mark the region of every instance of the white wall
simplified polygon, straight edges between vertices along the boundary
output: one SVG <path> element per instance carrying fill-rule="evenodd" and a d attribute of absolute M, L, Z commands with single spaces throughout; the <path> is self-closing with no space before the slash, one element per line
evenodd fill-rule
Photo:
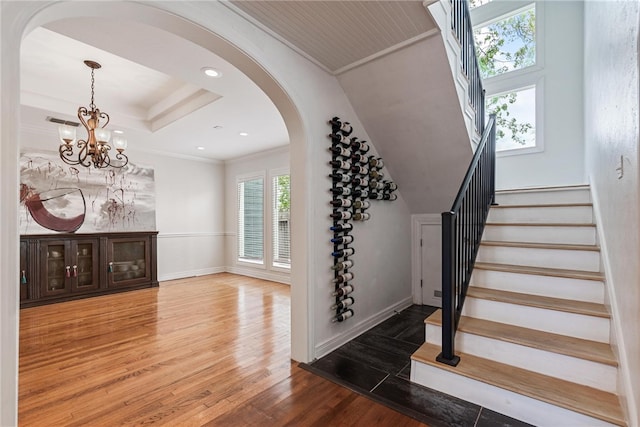
<path fill-rule="evenodd" d="M 158 277 L 160 281 L 224 271 L 224 165 L 220 162 L 209 162 L 154 155 L 145 155 L 145 162 L 154 167 L 156 188 L 156 221 L 158 232 Z"/>
<path fill-rule="evenodd" d="M 544 97 L 542 130 L 544 147 L 542 152 L 520 155 L 498 156 L 496 170 L 496 189 L 502 189 L 541 186 L 568 185 L 586 183 L 584 164 L 583 76 L 583 1 L 544 1 L 542 10 L 544 17 L 543 23 L 538 20 L 538 25 L 543 24 L 544 37 L 543 44 L 543 70 L 535 73 L 542 84 Z M 487 85 L 488 92 L 492 89 Z"/>
<path fill-rule="evenodd" d="M 608 288 L 613 319 L 613 340 L 620 357 L 619 389 L 626 398 L 630 416 L 629 425 L 640 426 L 640 276 L 639 261 L 640 257 L 639 168 L 639 69 L 638 65 L 640 5 L 635 1 L 590 1 L 585 4 L 585 110 L 586 166 L 594 195 Z M 624 174 L 620 177 L 616 169 L 623 157 Z"/>
<path fill-rule="evenodd" d="M 225 265 L 226 271 L 290 284 L 290 272 L 273 266 L 269 263 L 272 243 L 271 236 L 271 206 L 272 192 L 270 175 L 275 171 L 279 174 L 289 169 L 289 146 L 279 148 L 231 160 L 225 161 L 225 197 L 224 201 L 225 223 Z M 265 227 L 263 231 L 265 240 L 264 261 L 263 265 L 238 262 L 237 257 L 237 182 L 238 177 L 250 174 L 263 175 L 265 187 Z"/>

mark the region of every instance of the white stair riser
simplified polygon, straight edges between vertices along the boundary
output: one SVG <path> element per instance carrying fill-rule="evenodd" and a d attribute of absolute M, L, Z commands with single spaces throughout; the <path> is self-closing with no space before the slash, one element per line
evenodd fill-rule
<path fill-rule="evenodd" d="M 483 235 L 483 240 L 488 241 L 520 242 L 537 243 L 564 244 L 573 244 L 596 245 L 596 231 L 595 227 L 559 226 L 499 226 L 487 225 L 484 230 Z"/>
<path fill-rule="evenodd" d="M 592 316 L 558 311 L 488 300 L 467 296 L 462 314 L 466 316 L 538 330 L 601 342 L 609 343 L 610 319 Z"/>
<path fill-rule="evenodd" d="M 411 381 L 439 391 L 468 401 L 506 415 L 540 427 L 574 426 L 611 427 L 612 424 L 534 399 L 456 374 L 447 371 L 439 368 L 412 360 L 411 365 Z"/>
<path fill-rule="evenodd" d="M 591 203 L 590 192 L 588 188 L 574 188 L 576 189 L 538 190 L 521 191 L 515 192 L 496 192 L 496 202 L 499 204 L 555 204 L 581 203 Z"/>
<path fill-rule="evenodd" d="M 615 367 L 600 363 L 503 341 L 459 331 L 456 334 L 456 351 L 480 357 L 576 383 L 615 393 L 616 389 L 617 371 Z M 427 324 L 426 331 L 426 342 L 441 346 L 441 330 L 439 326 Z"/>
<path fill-rule="evenodd" d="M 597 281 L 549 276 L 516 273 L 479 269 L 475 268 L 470 282 L 473 286 L 513 292 L 581 301 L 597 303 L 604 303 L 604 285 L 603 281 Z"/>
<path fill-rule="evenodd" d="M 477 262 L 504 264 L 561 269 L 577 270 L 595 272 L 600 271 L 600 253 L 595 251 L 567 250 L 529 248 L 495 246 L 481 245 L 480 249 L 477 256 Z"/>
<path fill-rule="evenodd" d="M 539 223 L 592 223 L 593 219 L 592 206 L 571 206 L 549 207 L 536 206 L 534 207 L 496 207 L 491 209 L 488 218 L 488 222 L 501 223 L 520 223 L 524 222 Z"/>

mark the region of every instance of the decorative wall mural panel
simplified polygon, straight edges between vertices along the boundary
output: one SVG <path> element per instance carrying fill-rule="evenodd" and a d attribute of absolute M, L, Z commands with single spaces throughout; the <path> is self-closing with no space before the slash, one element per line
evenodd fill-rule
<path fill-rule="evenodd" d="M 35 234 L 61 232 L 81 232 L 86 233 L 128 231 L 154 231 L 156 227 L 155 220 L 155 192 L 153 168 L 136 165 L 131 162 L 122 169 L 97 170 L 93 168 L 75 167 L 67 165 L 60 161 L 57 153 L 26 152 L 21 155 L 20 166 L 21 171 L 20 200 L 21 204 L 20 227 L 20 234 Z"/>

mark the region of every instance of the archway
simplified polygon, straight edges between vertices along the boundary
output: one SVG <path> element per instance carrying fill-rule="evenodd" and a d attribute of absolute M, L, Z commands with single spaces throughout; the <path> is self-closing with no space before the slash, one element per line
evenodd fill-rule
<path fill-rule="evenodd" d="M 259 53 L 245 35 L 234 32 L 233 25 L 227 24 L 225 38 L 218 33 L 215 21 L 205 26 L 194 22 L 199 13 L 194 5 L 177 2 L 160 2 L 154 5 L 119 2 L 90 3 L 80 2 L 49 3 L 12 2 L 2 4 L 2 63 L 0 67 L 0 89 L 2 94 L 0 128 L 0 179 L 2 208 L 0 212 L 0 279 L 3 284 L 0 293 L 0 322 L 2 326 L 0 338 L 0 400 L 2 404 L 1 425 L 15 425 L 17 412 L 18 304 L 17 287 L 12 286 L 18 276 L 18 190 L 19 126 L 20 84 L 20 40 L 33 29 L 59 19 L 88 16 L 116 18 L 126 16 L 136 21 L 163 29 L 212 51 L 236 67 L 256 83 L 271 99 L 284 119 L 290 138 L 290 168 L 292 179 L 292 232 L 291 307 L 291 356 L 294 360 L 307 361 L 312 358 L 312 306 L 309 301 L 308 234 L 310 193 L 305 170 L 307 159 L 307 149 L 303 121 L 293 101 L 286 91 L 286 82 L 277 80 L 247 52 Z"/>

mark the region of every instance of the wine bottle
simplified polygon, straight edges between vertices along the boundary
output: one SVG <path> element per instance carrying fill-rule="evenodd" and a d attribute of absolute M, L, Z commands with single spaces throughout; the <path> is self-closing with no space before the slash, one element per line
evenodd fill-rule
<path fill-rule="evenodd" d="M 352 205 L 352 200 L 350 199 L 335 199 L 331 201 L 330 204 L 335 207 L 351 207 Z"/>
<path fill-rule="evenodd" d="M 398 186 L 394 182 L 390 181 L 384 181 L 384 190 L 391 192 L 397 190 Z"/>
<path fill-rule="evenodd" d="M 380 158 L 376 158 L 373 156 L 369 156 L 369 165 L 371 168 L 375 168 L 380 169 L 384 167 L 384 163 L 382 159 Z"/>
<path fill-rule="evenodd" d="M 349 147 L 353 140 L 357 139 L 355 138 L 351 138 L 351 139 L 347 136 L 336 133 L 333 133 L 328 136 L 330 136 L 332 140 L 332 144 L 341 144 L 345 146 L 345 147 Z"/>
<path fill-rule="evenodd" d="M 359 151 L 362 153 L 367 153 L 370 149 L 369 145 L 364 141 L 360 141 L 354 140 L 355 138 L 353 138 L 350 146 L 353 151 Z"/>
<path fill-rule="evenodd" d="M 348 148 L 342 146 L 336 145 L 334 145 L 328 149 L 335 155 L 338 156 L 342 156 L 346 158 L 348 158 L 352 156 L 352 151 Z"/>
<path fill-rule="evenodd" d="M 384 174 L 382 172 L 375 170 L 370 170 L 369 175 L 371 179 L 381 180 L 384 178 Z"/>
<path fill-rule="evenodd" d="M 358 153 L 352 153 L 351 158 L 352 163 L 359 163 L 364 165 L 368 164 L 369 160 L 368 159 L 365 155 Z"/>
<path fill-rule="evenodd" d="M 344 249 L 339 250 L 332 252 L 333 253 L 331 255 L 335 258 L 339 258 L 353 255 L 355 251 L 354 252 L 354 248 L 346 248 Z"/>
<path fill-rule="evenodd" d="M 353 265 L 353 260 L 346 260 L 337 263 L 330 268 L 333 270 L 345 270 L 352 267 Z"/>
<path fill-rule="evenodd" d="M 382 182 L 380 182 L 374 179 L 373 179 L 369 182 L 369 186 L 371 190 L 380 190 L 384 189 L 384 183 Z"/>
<path fill-rule="evenodd" d="M 370 219 L 370 215 L 369 213 L 361 212 L 356 212 L 358 213 L 353 214 L 352 218 L 356 221 L 363 221 L 368 220 Z"/>
<path fill-rule="evenodd" d="M 332 214 L 330 214 L 330 217 L 335 220 L 348 220 L 352 218 L 352 216 L 351 212 L 347 211 L 338 211 L 334 210 Z"/>
<path fill-rule="evenodd" d="M 353 280 L 354 275 L 352 275 L 354 274 L 350 272 L 340 275 L 331 281 L 337 284 L 341 284 L 348 281 Z"/>
<path fill-rule="evenodd" d="M 352 133 L 353 129 L 349 122 L 341 122 L 339 118 L 337 117 L 333 117 L 329 122 L 331 125 L 334 132 L 339 131 L 343 133 L 344 135 L 348 135 Z"/>
<path fill-rule="evenodd" d="M 352 169 L 352 165 L 349 161 L 339 160 L 333 160 L 328 163 L 334 168 L 345 170 L 349 171 L 348 170 Z"/>
<path fill-rule="evenodd" d="M 352 230 L 353 226 L 354 225 L 350 223 L 347 223 L 343 224 L 338 224 L 330 227 L 330 230 L 336 232 L 346 232 Z"/>
<path fill-rule="evenodd" d="M 369 169 L 365 166 L 359 165 L 354 165 L 352 166 L 351 167 L 351 172 L 355 174 L 367 175 L 369 173 Z"/>
<path fill-rule="evenodd" d="M 340 301 L 336 304 L 334 304 L 331 308 L 332 310 L 339 309 L 341 310 L 354 304 L 355 301 L 353 297 L 349 297 Z"/>
<path fill-rule="evenodd" d="M 352 180 L 352 184 L 357 187 L 358 186 L 362 187 L 366 187 L 369 185 L 369 181 L 367 178 L 363 177 L 357 177 Z"/>
<path fill-rule="evenodd" d="M 351 181 L 351 176 L 347 174 L 345 174 L 338 172 L 334 172 L 328 176 L 334 180 L 335 181 L 340 182 L 347 183 Z"/>
<path fill-rule="evenodd" d="M 347 187 L 339 186 L 335 186 L 330 189 L 330 192 L 334 194 L 335 195 L 343 195 L 347 196 L 351 194 L 351 188 Z"/>
<path fill-rule="evenodd" d="M 348 244 L 353 242 L 353 236 L 349 235 L 344 235 L 346 236 L 341 236 L 332 238 L 331 241 L 332 243 L 337 244 Z"/>
<path fill-rule="evenodd" d="M 369 193 L 367 189 L 357 189 L 352 192 L 354 198 L 364 198 L 369 197 Z"/>
<path fill-rule="evenodd" d="M 342 322 L 347 319 L 353 316 L 354 314 L 353 310 L 351 309 L 349 309 L 345 311 L 336 316 L 332 319 L 332 322 Z"/>
<path fill-rule="evenodd" d="M 357 201 L 353 202 L 353 207 L 356 209 L 363 209 L 361 210 L 368 209 L 370 206 L 370 202 L 368 201 L 355 200 Z"/>
<path fill-rule="evenodd" d="M 354 290 L 353 285 L 347 285 L 337 289 L 337 290 L 332 293 L 333 296 L 341 297 L 349 294 L 353 292 Z"/>
<path fill-rule="evenodd" d="M 394 194 L 379 192 L 372 192 L 369 197 L 371 199 L 384 200 L 388 200 L 392 201 L 397 200 L 397 196 L 398 195 Z"/>

